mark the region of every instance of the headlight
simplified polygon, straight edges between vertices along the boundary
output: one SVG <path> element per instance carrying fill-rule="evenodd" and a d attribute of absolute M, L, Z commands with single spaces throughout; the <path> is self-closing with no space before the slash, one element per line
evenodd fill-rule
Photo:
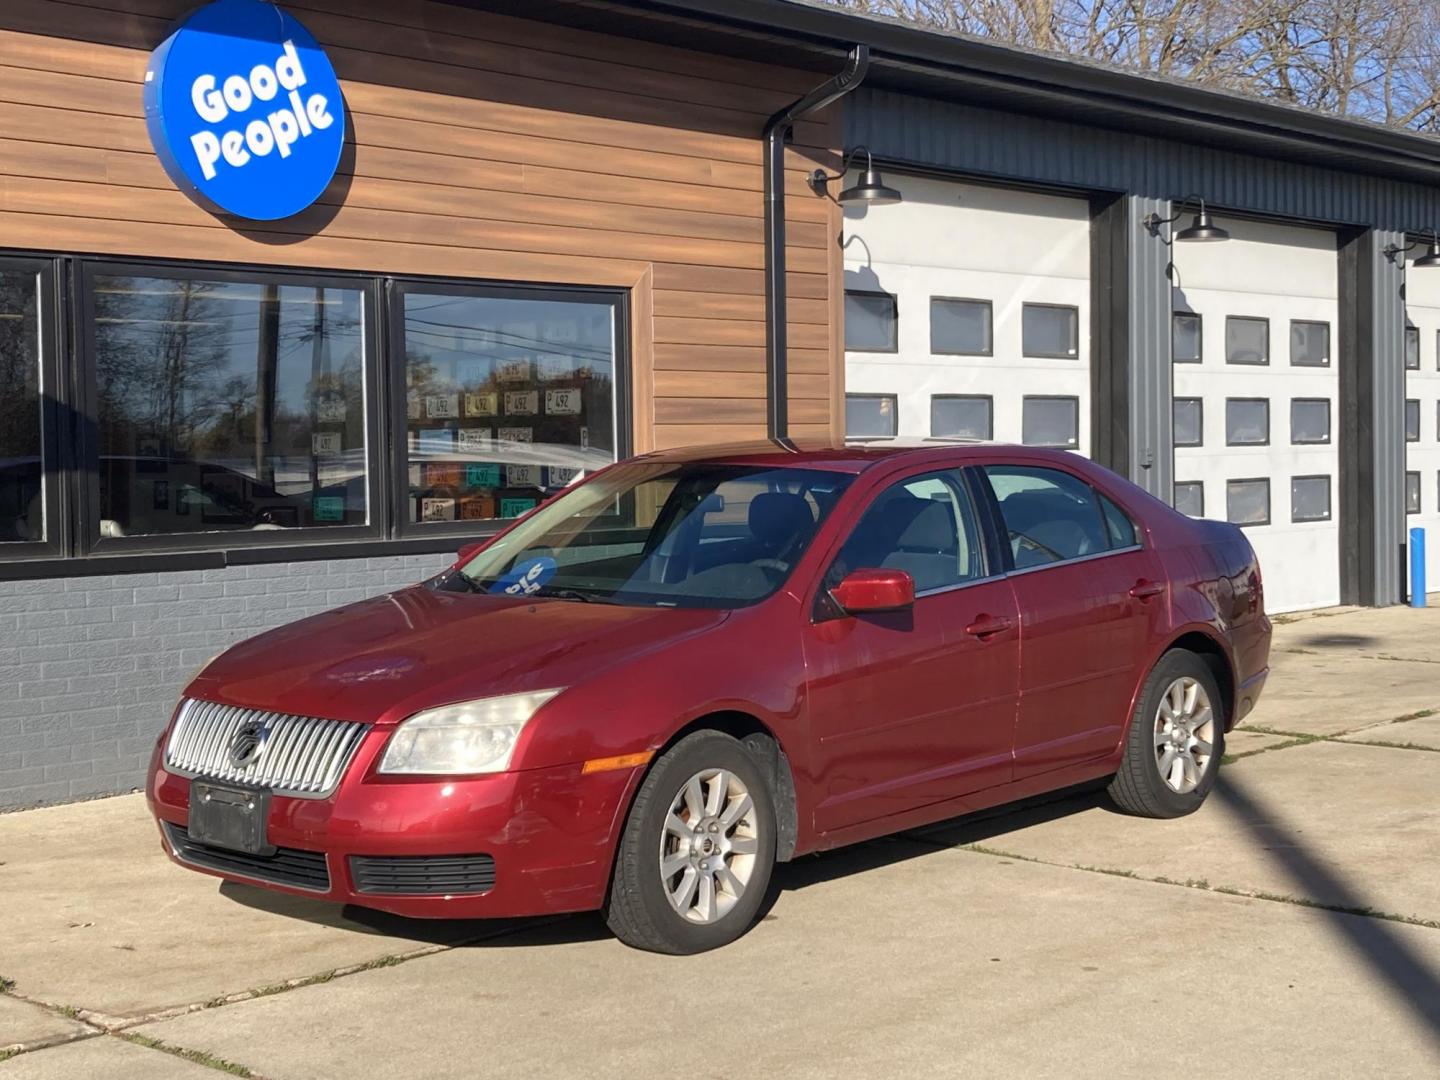
<path fill-rule="evenodd" d="M 379 767 L 380 773 L 445 775 L 494 773 L 507 770 L 519 735 L 534 713 L 561 691 L 549 690 L 501 696 L 446 706 L 416 714 L 401 723 L 390 740 Z"/>

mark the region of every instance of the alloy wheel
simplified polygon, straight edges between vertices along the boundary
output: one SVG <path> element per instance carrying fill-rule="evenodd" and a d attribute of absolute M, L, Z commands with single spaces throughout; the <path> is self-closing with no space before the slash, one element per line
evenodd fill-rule
<path fill-rule="evenodd" d="M 1172 682 L 1160 700 L 1154 723 L 1154 743 L 1157 765 L 1161 778 L 1172 791 L 1183 794 L 1194 791 L 1209 768 L 1212 756 L 1215 730 L 1213 709 L 1207 691 L 1197 679 L 1186 676 Z"/>
<path fill-rule="evenodd" d="M 728 914 L 744 894 L 754 872 L 758 849 L 757 812 L 748 789 L 734 773 L 723 769 L 707 769 L 693 775 L 673 798 L 660 836 L 659 867 L 662 885 L 672 908 L 687 921 L 712 924 Z"/>

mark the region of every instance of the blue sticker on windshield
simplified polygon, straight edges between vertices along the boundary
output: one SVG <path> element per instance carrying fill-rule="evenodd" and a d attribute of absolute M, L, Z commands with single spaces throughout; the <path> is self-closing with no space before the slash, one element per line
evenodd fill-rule
<path fill-rule="evenodd" d="M 529 596 L 539 591 L 555 574 L 558 568 L 555 560 L 547 556 L 524 560 L 499 579 L 489 588 L 489 592 L 517 596 Z"/>

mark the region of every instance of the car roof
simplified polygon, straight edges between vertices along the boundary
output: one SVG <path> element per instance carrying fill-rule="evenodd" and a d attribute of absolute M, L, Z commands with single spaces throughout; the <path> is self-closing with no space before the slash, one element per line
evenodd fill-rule
<path fill-rule="evenodd" d="M 903 456 L 928 457 L 983 458 L 998 450 L 1034 453 L 1039 448 L 1012 446 L 979 440 L 903 437 L 832 440 L 821 438 L 768 439 L 726 444 L 692 446 L 659 451 L 643 455 L 644 461 L 707 462 L 777 468 L 809 468 L 857 474 L 876 464 Z M 1039 451 L 1041 456 L 1050 456 L 1046 451 Z"/>

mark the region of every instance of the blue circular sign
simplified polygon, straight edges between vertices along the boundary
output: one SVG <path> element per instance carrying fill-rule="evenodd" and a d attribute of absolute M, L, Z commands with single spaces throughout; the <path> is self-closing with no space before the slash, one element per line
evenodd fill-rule
<path fill-rule="evenodd" d="M 217 0 L 187 16 L 152 54 L 145 77 L 144 102 L 148 129 L 158 157 L 177 186 L 205 208 L 255 220 L 274 220 L 292 216 L 312 204 L 333 180 L 344 144 L 345 118 L 341 89 L 330 62 L 312 35 L 292 16 L 275 5 L 257 0 Z"/>
<path fill-rule="evenodd" d="M 488 592 L 513 596 L 528 596 L 537 593 L 550 580 L 555 576 L 558 568 L 556 560 L 547 556 L 540 556 L 517 563 L 512 569 L 493 583 Z"/>

